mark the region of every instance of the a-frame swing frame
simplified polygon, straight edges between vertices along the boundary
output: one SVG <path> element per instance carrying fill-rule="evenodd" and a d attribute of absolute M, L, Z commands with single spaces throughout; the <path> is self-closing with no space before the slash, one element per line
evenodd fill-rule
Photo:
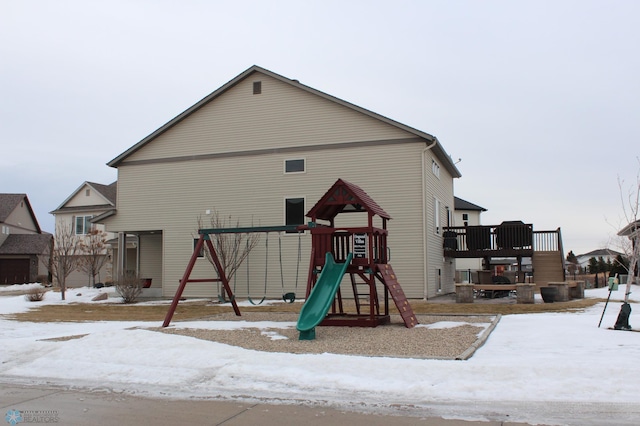
<path fill-rule="evenodd" d="M 221 282 L 231 301 L 234 311 L 237 316 L 241 316 L 241 313 L 236 302 L 228 280 L 225 274 L 216 251 L 213 246 L 209 234 L 200 233 L 200 235 L 186 269 L 166 316 L 164 321 L 162 327 L 167 327 L 170 323 L 187 283 L 190 282 Z M 189 279 L 194 266 L 199 254 L 204 248 L 205 243 L 213 260 L 215 268 L 218 273 L 219 278 L 205 279 Z"/>
<path fill-rule="evenodd" d="M 189 261 L 169 309 L 165 317 L 162 327 L 168 327 L 188 282 L 221 282 L 224 288 L 231 301 L 234 311 L 237 316 L 241 315 L 228 279 L 226 276 L 218 255 L 211 241 L 210 234 L 237 233 L 255 233 L 260 232 L 264 233 L 275 232 L 301 232 L 300 226 L 296 225 L 283 225 L 281 226 L 241 227 L 231 228 L 211 228 L 198 230 L 199 238 L 196 244 L 192 255 Z M 190 279 L 191 273 L 200 253 L 203 250 L 205 243 L 210 253 L 219 278 L 199 279 Z"/>

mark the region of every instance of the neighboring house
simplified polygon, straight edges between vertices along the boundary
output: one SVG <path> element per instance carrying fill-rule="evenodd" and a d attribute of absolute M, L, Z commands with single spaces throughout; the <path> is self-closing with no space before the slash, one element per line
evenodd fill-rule
<path fill-rule="evenodd" d="M 425 298 L 455 291 L 453 262 L 444 260 L 442 234 L 454 208 L 453 181 L 461 175 L 436 137 L 347 102 L 254 65 L 109 162 L 110 166 L 118 169 L 117 208 L 94 220 L 105 224 L 108 231 L 118 233 L 121 242 L 128 233 L 137 237 L 138 263 L 136 270 L 140 277 L 153 279 L 151 287 L 167 298 L 174 295 L 192 253 L 199 219 L 205 228 L 210 228 L 210 217 L 216 213 L 244 226 L 302 224 L 307 222 L 305 215 L 339 177 L 359 186 L 390 215 L 389 232 L 390 261 L 407 296 L 411 298 Z M 298 237 L 287 233 L 279 237 L 272 235 L 267 249 L 265 234 L 249 256 L 249 283 L 244 264 L 238 272 L 235 292 L 240 297 L 280 297 L 284 289 L 291 292 L 298 267 Z M 215 283 L 191 282 L 183 294 L 189 297 L 214 297 L 219 293 Z M 311 238 L 307 232 L 301 238 L 300 281 L 304 283 L 310 255 Z M 212 266 L 203 258 L 196 262 L 192 278 L 215 278 Z M 283 275 L 285 283 L 281 285 L 278 243 L 282 245 Z M 119 255 L 118 262 L 126 265 L 126 259 Z M 304 295 L 304 288 L 299 287 L 296 293 Z"/>
<path fill-rule="evenodd" d="M 67 229 L 80 239 L 87 241 L 87 235 L 94 227 L 101 231 L 105 231 L 105 225 L 91 223 L 93 218 L 111 211 L 115 210 L 115 206 L 117 190 L 117 182 L 107 185 L 90 182 L 84 182 L 59 206 L 51 212 L 55 217 L 55 224 L 56 230 Z M 96 278 L 96 283 L 112 280 L 113 272 L 112 255 L 108 249 L 104 251 L 105 261 Z M 66 281 L 67 287 L 76 287 L 91 285 L 91 278 L 87 272 L 76 270 L 70 274 Z M 106 233 L 105 238 L 112 241 L 116 238 L 114 234 Z M 135 251 L 131 249 L 131 253 L 135 255 Z"/>
<path fill-rule="evenodd" d="M 589 263 L 589 259 L 594 258 L 598 261 L 601 256 L 605 263 L 611 261 L 609 262 L 613 263 L 618 255 L 624 256 L 624 254 L 613 250 L 607 249 L 598 249 L 587 253 L 581 254 L 576 256 L 579 266 L 584 269 L 588 270 Z"/>
<path fill-rule="evenodd" d="M 454 216 L 452 226 L 474 226 L 481 225 L 481 213 L 488 210 L 458 197 L 454 197 Z M 455 259 L 456 271 L 456 282 L 472 282 L 471 273 L 482 269 L 482 258 L 459 258 Z"/>
<path fill-rule="evenodd" d="M 0 285 L 48 281 L 48 269 L 47 264 L 49 257 L 49 252 L 52 241 L 52 235 L 41 230 L 26 194 L 0 194 Z"/>

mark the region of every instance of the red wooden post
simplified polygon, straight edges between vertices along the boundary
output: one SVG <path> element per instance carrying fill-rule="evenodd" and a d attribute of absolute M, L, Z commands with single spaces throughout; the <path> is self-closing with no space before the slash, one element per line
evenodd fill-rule
<path fill-rule="evenodd" d="M 241 316 L 239 309 L 235 300 L 235 296 L 231 290 L 228 280 L 225 274 L 216 252 L 210 239 L 206 239 L 206 243 L 217 270 L 220 278 L 225 289 L 230 298 L 234 311 L 237 316 Z"/>
<path fill-rule="evenodd" d="M 194 265 L 202 248 L 204 240 L 204 235 L 201 234 L 197 243 L 195 247 L 192 255 L 175 295 L 169 310 L 166 316 L 162 327 L 167 327 L 170 323 L 171 319 L 174 314 L 178 304 Z"/>

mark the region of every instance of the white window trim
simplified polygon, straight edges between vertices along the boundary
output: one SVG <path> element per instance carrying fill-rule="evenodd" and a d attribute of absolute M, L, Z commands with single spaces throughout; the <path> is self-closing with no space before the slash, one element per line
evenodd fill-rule
<path fill-rule="evenodd" d="M 436 196 L 432 199 L 434 200 L 433 204 L 434 212 L 434 230 L 433 230 L 435 235 L 441 235 L 442 231 L 441 220 L 441 216 L 440 212 L 442 203 Z"/>
<path fill-rule="evenodd" d="M 432 159 L 432 172 L 439 180 L 440 178 L 440 166 L 436 161 Z"/>
<path fill-rule="evenodd" d="M 87 232 L 91 230 L 91 226 L 90 224 L 88 230 L 86 226 L 87 224 L 87 218 L 91 219 L 95 216 L 91 215 L 82 215 L 80 216 L 75 216 L 74 219 L 73 225 L 74 235 L 86 235 L 89 233 Z M 83 233 L 77 233 L 77 222 L 78 218 L 83 218 Z"/>

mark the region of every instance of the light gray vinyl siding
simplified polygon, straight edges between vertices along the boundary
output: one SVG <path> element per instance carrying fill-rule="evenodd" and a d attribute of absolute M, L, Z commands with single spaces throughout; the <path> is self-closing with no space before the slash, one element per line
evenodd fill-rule
<path fill-rule="evenodd" d="M 29 211 L 26 200 L 24 200 L 17 204 L 14 210 L 9 214 L 5 220 L 4 225 L 10 227 L 10 234 L 31 234 L 37 232 L 37 227 L 30 212 Z"/>
<path fill-rule="evenodd" d="M 198 227 L 198 217 L 207 224 L 206 210 L 213 210 L 239 221 L 244 226 L 280 225 L 284 223 L 284 197 L 304 197 L 306 201 L 305 211 L 309 210 L 339 177 L 360 186 L 391 215 L 389 243 L 392 258 L 391 263 L 407 293 L 414 297 L 423 297 L 422 201 L 420 176 L 422 143 L 409 143 L 400 145 L 378 147 L 374 150 L 359 148 L 325 150 L 307 154 L 307 173 L 288 176 L 281 171 L 285 155 L 275 154 L 227 159 L 128 166 L 119 168 L 118 214 L 107 223 L 110 230 L 137 231 L 163 230 L 166 250 L 164 257 L 164 296 L 173 296 L 189 259 Z M 279 297 L 282 289 L 280 279 L 277 236 L 272 234 L 269 247 L 268 297 Z M 297 259 L 297 237 L 285 234 L 282 238 L 284 272 L 288 287 L 295 286 L 295 266 Z M 264 290 L 264 237 L 250 257 L 252 298 L 255 287 L 260 297 Z M 305 234 L 302 238 L 302 263 L 298 286 L 300 294 L 304 292 L 310 252 L 310 236 Z M 192 283 L 187 286 L 187 295 L 213 296 L 215 284 Z M 193 274 L 202 278 L 212 277 L 213 271 L 206 260 L 199 259 Z M 240 297 L 246 293 L 246 277 L 241 287 L 237 289 Z M 362 224 L 366 225 L 366 215 L 362 215 Z M 243 280 L 240 273 L 235 284 Z"/>
<path fill-rule="evenodd" d="M 161 234 L 144 234 L 139 236 L 138 242 L 139 254 L 139 277 L 143 279 L 152 278 L 152 288 L 160 288 L 162 285 L 163 272 L 162 274 L 163 237 Z M 128 269 L 132 269 L 130 266 Z"/>
<path fill-rule="evenodd" d="M 350 142 L 395 139 L 415 137 L 409 133 L 343 106 L 301 90 L 267 76 L 258 74 L 253 77 L 239 83 L 234 89 L 223 94 L 158 137 L 128 158 L 125 163 L 134 161 L 246 151 L 262 149 L 308 146 Z M 252 85 L 253 80 L 262 80 L 262 94 L 253 96 Z"/>
<path fill-rule="evenodd" d="M 447 294 L 455 291 L 454 285 L 455 265 L 447 259 L 443 261 L 443 248 L 442 227 L 447 227 L 447 207 L 453 217 L 454 206 L 453 185 L 453 178 L 442 165 L 441 161 L 435 157 L 431 151 L 427 151 L 425 159 L 425 209 L 427 221 L 426 227 L 427 249 L 427 297 L 432 298 L 440 294 Z M 434 211 L 434 201 L 436 197 L 440 202 L 439 216 L 440 220 L 440 234 L 435 233 L 435 225 L 436 215 Z M 434 175 L 432 168 L 432 160 L 441 165 L 439 176 Z M 439 294 L 437 287 L 438 277 L 437 269 L 441 270 L 442 289 Z"/>

